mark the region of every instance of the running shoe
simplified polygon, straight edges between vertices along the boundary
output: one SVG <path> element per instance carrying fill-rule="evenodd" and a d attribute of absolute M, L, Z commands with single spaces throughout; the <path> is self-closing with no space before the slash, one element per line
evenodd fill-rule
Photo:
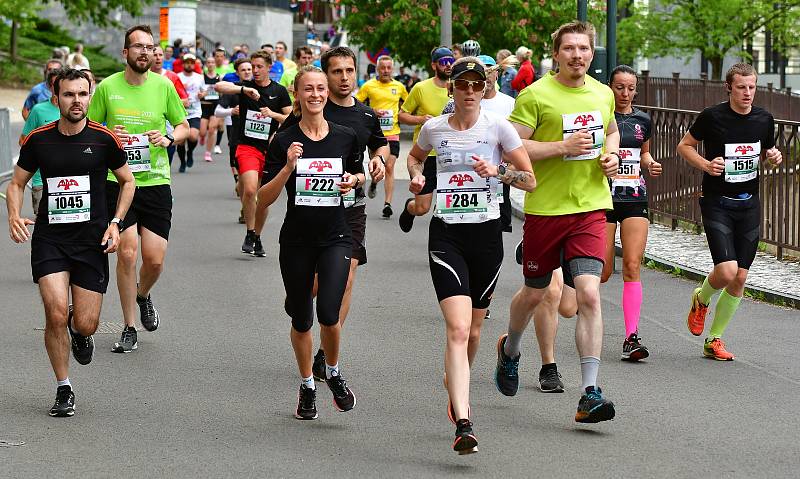
<path fill-rule="evenodd" d="M 315 355 L 313 360 L 312 371 L 315 381 L 320 381 L 325 382 L 326 378 L 326 374 L 325 355 L 323 350 L 319 349 Z"/>
<path fill-rule="evenodd" d="M 453 450 L 457 452 L 460 455 L 470 454 L 478 452 L 478 442 L 473 432 L 472 425 L 469 419 L 459 419 L 456 425 L 455 439 L 453 443 Z"/>
<path fill-rule="evenodd" d="M 545 370 L 544 366 L 540 371 L 539 375 L 540 391 L 547 393 L 564 393 L 564 385 L 562 381 L 562 377 L 555 366 L 554 364 L 553 367 L 549 367 Z"/>
<path fill-rule="evenodd" d="M 704 345 L 703 353 L 705 357 L 721 361 L 731 361 L 735 359 L 734 355 L 726 350 L 724 342 L 719 338 L 706 338 Z"/>
<path fill-rule="evenodd" d="M 336 409 L 340 412 L 345 412 L 353 409 L 356 404 L 356 397 L 347 385 L 343 377 L 339 374 L 325 380 L 333 395 L 333 402 Z"/>
<path fill-rule="evenodd" d="M 214 154 L 218 155 L 222 153 L 221 147 L 219 145 L 215 145 L 213 151 Z"/>
<path fill-rule="evenodd" d="M 641 339 L 637 333 L 632 333 L 629 337 L 624 340 L 623 345 L 621 360 L 626 361 L 638 361 L 646 358 L 649 356 L 649 352 L 647 348 L 641 344 Z"/>
<path fill-rule="evenodd" d="M 413 225 L 414 217 L 407 209 L 408 204 L 414 199 L 409 197 L 406 201 L 402 211 L 399 218 L 399 223 L 400 229 L 404 232 L 408 233 L 412 229 Z"/>
<path fill-rule="evenodd" d="M 524 241 L 520 240 L 515 249 L 515 257 L 517 264 L 522 265 L 523 263 L 523 252 L 522 248 L 523 242 Z"/>
<path fill-rule="evenodd" d="M 702 288 L 696 288 L 692 295 L 692 303 L 690 311 L 687 318 L 687 325 L 691 334 L 695 336 L 699 336 L 703 333 L 705 321 L 708 309 L 708 305 L 703 304 L 699 298 L 699 294 Z"/>
<path fill-rule="evenodd" d="M 372 181 L 369 186 L 367 196 L 371 199 L 375 198 L 376 194 L 377 184 L 375 181 Z"/>
<path fill-rule="evenodd" d="M 72 387 L 68 385 L 57 387 L 57 391 L 54 405 L 50 409 L 48 414 L 52 417 L 71 417 L 74 415 L 75 407 L 75 396 L 71 388 Z"/>
<path fill-rule="evenodd" d="M 142 298 L 137 294 L 136 300 L 140 310 L 140 320 L 143 326 L 147 331 L 152 332 L 158 329 L 160 322 L 160 317 L 158 312 L 154 307 L 150 293 L 146 298 Z"/>
<path fill-rule="evenodd" d="M 204 155 L 204 161 L 209 162 L 213 162 L 213 160 L 212 156 L 210 152 L 206 151 Z"/>
<path fill-rule="evenodd" d="M 115 353 L 128 353 L 137 349 L 138 349 L 137 336 L 137 332 L 135 328 L 131 326 L 129 327 L 125 327 L 122 333 L 120 341 L 114 344 L 111 351 Z"/>
<path fill-rule="evenodd" d="M 186 171 L 186 166 L 185 164 L 181 164 L 179 168 L 179 173 L 185 173 Z"/>
<path fill-rule="evenodd" d="M 455 411 L 454 410 L 452 403 L 448 397 L 448 418 L 453 425 L 457 424 Z M 468 405 L 468 409 L 467 418 L 468 420 L 471 415 L 471 409 Z"/>
<path fill-rule="evenodd" d="M 242 245 L 242 253 L 251 255 L 254 253 L 255 245 L 255 235 L 249 231 L 247 231 L 246 236 Z"/>
<path fill-rule="evenodd" d="M 71 347 L 74 359 L 80 364 L 86 365 L 92 362 L 94 350 L 93 336 L 83 336 L 72 329 L 73 311 L 73 305 L 70 304 L 68 311 L 68 328 L 71 339 Z"/>
<path fill-rule="evenodd" d="M 518 367 L 521 354 L 518 354 L 516 358 L 509 358 L 504 352 L 504 345 L 508 334 L 504 334 L 499 337 L 497 344 L 497 363 L 494 377 L 496 387 L 501 394 L 508 396 L 513 396 L 517 393 L 519 385 Z"/>
<path fill-rule="evenodd" d="M 300 387 L 298 397 L 298 404 L 295 413 L 295 418 L 302 420 L 310 420 L 317 419 L 318 417 L 317 411 L 315 403 L 316 397 L 316 389 L 308 388 L 303 383 Z"/>
<path fill-rule="evenodd" d="M 608 400 L 603 397 L 600 387 L 589 386 L 585 388 L 585 393 L 580 399 L 575 417 L 575 422 L 586 423 L 596 423 L 612 419 L 615 417 L 614 403 Z"/>
<path fill-rule="evenodd" d="M 393 212 L 392 208 L 390 203 L 385 203 L 383 208 L 382 213 L 383 218 L 388 219 L 392 216 Z"/>
<path fill-rule="evenodd" d="M 489 309 L 487 309 L 485 315 L 484 320 L 488 320 L 491 319 L 491 313 Z"/>
<path fill-rule="evenodd" d="M 193 167 L 193 163 L 194 161 L 192 156 L 189 156 L 186 161 L 186 165 L 188 168 L 192 168 Z"/>
<path fill-rule="evenodd" d="M 253 256 L 258 257 L 266 257 L 266 253 L 262 244 L 260 237 L 256 237 L 253 246 Z"/>

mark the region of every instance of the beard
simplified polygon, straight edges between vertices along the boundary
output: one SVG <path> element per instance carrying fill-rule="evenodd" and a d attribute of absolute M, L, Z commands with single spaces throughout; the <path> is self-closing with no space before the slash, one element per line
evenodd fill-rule
<path fill-rule="evenodd" d="M 140 67 L 137 63 L 140 57 L 132 58 L 129 56 L 127 59 L 127 63 L 130 68 L 137 73 L 142 74 L 148 71 L 153 66 L 154 62 L 154 58 L 148 58 L 148 61 L 145 67 Z"/>
<path fill-rule="evenodd" d="M 441 80 L 445 81 L 449 80 L 450 76 L 445 70 L 439 70 L 437 67 L 436 73 L 436 77 Z"/>
<path fill-rule="evenodd" d="M 87 115 L 87 110 L 85 109 L 79 113 L 75 113 L 70 110 L 66 112 L 66 114 L 62 113 L 62 117 L 71 123 L 75 124 L 79 123 L 85 119 Z"/>

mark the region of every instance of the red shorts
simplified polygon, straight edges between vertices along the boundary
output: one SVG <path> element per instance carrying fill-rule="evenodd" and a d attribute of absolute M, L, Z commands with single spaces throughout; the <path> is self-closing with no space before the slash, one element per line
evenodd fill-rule
<path fill-rule="evenodd" d="M 526 278 L 544 277 L 560 267 L 562 249 L 565 262 L 578 257 L 593 258 L 604 262 L 606 244 L 606 219 L 605 210 L 556 216 L 525 215 L 523 239 L 523 273 Z"/>
<path fill-rule="evenodd" d="M 247 171 L 257 171 L 260 177 L 264 169 L 265 163 L 265 154 L 259 149 L 249 145 L 243 145 L 241 144 L 237 146 L 236 153 L 236 159 L 238 163 L 238 171 L 240 175 Z"/>

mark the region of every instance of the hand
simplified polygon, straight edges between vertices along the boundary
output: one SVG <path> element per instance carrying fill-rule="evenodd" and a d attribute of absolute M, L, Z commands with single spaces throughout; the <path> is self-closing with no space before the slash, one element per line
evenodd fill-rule
<path fill-rule="evenodd" d="M 409 191 L 414 194 L 419 194 L 422 190 L 426 182 L 424 175 L 416 175 L 411 181 L 409 185 Z"/>
<path fill-rule="evenodd" d="M 126 129 L 125 125 L 115 125 L 113 131 L 113 132 L 117 137 L 120 143 L 126 143 L 129 139 L 129 134 Z"/>
<path fill-rule="evenodd" d="M 198 93 L 198 97 L 199 99 L 203 99 L 206 95 L 206 90 L 200 90 Z"/>
<path fill-rule="evenodd" d="M 662 172 L 662 168 L 661 164 L 655 161 L 652 161 L 648 166 L 648 170 L 651 177 L 656 177 L 660 176 Z"/>
<path fill-rule="evenodd" d="M 618 172 L 619 162 L 617 155 L 608 153 L 604 153 L 598 161 L 606 177 L 610 178 L 615 176 Z"/>
<path fill-rule="evenodd" d="M 298 142 L 293 142 L 290 146 L 287 151 L 287 165 L 291 170 L 295 170 L 297 159 L 301 157 L 303 152 L 303 147 L 302 143 Z"/>
<path fill-rule="evenodd" d="M 499 172 L 497 166 L 492 164 L 485 160 L 479 159 L 473 166 L 474 171 L 482 178 L 494 177 L 498 176 Z M 477 159 L 475 156 L 473 159 Z"/>
<path fill-rule="evenodd" d="M 433 116 L 429 115 L 425 115 L 421 117 L 422 119 L 420 123 L 422 125 L 426 123 L 429 120 L 433 118 Z"/>
<path fill-rule="evenodd" d="M 578 156 L 584 154 L 589 154 L 593 148 L 593 138 L 587 129 L 582 129 L 571 135 L 562 142 L 567 156 Z"/>
<path fill-rule="evenodd" d="M 371 177 L 373 182 L 378 183 L 384 178 L 385 174 L 385 168 L 380 158 L 376 156 L 369 161 L 368 166 L 369 173 Z"/>
<path fill-rule="evenodd" d="M 358 176 L 345 172 L 342 177 L 342 181 L 338 183 L 339 188 L 342 195 L 346 194 L 353 189 L 358 181 Z"/>
<path fill-rule="evenodd" d="M 260 93 L 256 89 L 248 87 L 245 87 L 243 90 L 245 95 L 253 100 L 258 101 L 260 98 Z"/>
<path fill-rule="evenodd" d="M 119 227 L 117 223 L 111 223 L 106 230 L 101 240 L 100 244 L 103 245 L 109 244 L 104 251 L 104 253 L 108 254 L 116 252 L 119 242 Z"/>
<path fill-rule="evenodd" d="M 31 219 L 18 217 L 14 218 L 9 217 L 9 231 L 11 239 L 16 243 L 22 243 L 30 239 L 31 235 L 27 228 L 27 226 L 35 224 Z"/>
<path fill-rule="evenodd" d="M 780 151 L 775 146 L 766 151 L 766 158 L 769 163 L 774 167 L 780 165 L 782 162 L 782 155 Z"/>
<path fill-rule="evenodd" d="M 725 166 L 725 160 L 721 157 L 717 157 L 712 160 L 706 164 L 705 170 L 709 175 L 714 176 L 720 176 L 724 172 Z"/>
<path fill-rule="evenodd" d="M 271 109 L 267 107 L 263 107 L 259 109 L 261 114 L 270 118 L 272 118 L 272 115 L 273 113 Z"/>
<path fill-rule="evenodd" d="M 237 116 L 239 116 L 239 107 L 238 105 L 234 107 L 233 107 L 231 111 L 231 114 Z"/>
<path fill-rule="evenodd" d="M 149 141 L 152 145 L 160 147 L 165 147 L 169 146 L 170 140 L 163 136 L 159 130 L 150 130 L 144 133 L 147 135 Z"/>

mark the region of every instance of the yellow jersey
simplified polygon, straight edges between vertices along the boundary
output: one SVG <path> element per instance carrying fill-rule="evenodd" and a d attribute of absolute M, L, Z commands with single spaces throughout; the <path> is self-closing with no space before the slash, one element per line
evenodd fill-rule
<path fill-rule="evenodd" d="M 380 126 L 384 136 L 388 137 L 400 134 L 400 127 L 397 119 L 400 106 L 400 101 L 405 101 L 408 97 L 408 93 L 403 84 L 396 80 L 384 83 L 377 79 L 371 79 L 364 84 L 359 90 L 356 95 L 357 99 L 363 102 L 369 102 L 369 106 L 375 111 L 379 119 Z"/>
<path fill-rule="evenodd" d="M 449 99 L 447 88 L 438 87 L 434 81 L 433 77 L 415 84 L 409 93 L 408 97 L 401 108 L 404 112 L 418 116 L 430 115 L 433 117 L 440 116 Z M 416 125 L 413 138 L 415 144 L 423 124 Z M 435 149 L 429 154 L 435 157 Z"/>

